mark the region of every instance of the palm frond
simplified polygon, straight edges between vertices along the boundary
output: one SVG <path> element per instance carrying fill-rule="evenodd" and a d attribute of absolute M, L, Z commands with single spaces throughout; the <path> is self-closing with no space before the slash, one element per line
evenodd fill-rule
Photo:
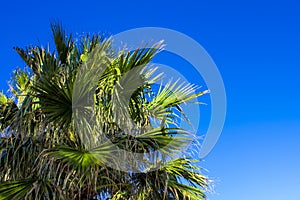
<path fill-rule="evenodd" d="M 68 60 L 68 57 L 74 48 L 74 42 L 72 38 L 72 35 L 67 36 L 61 24 L 53 23 L 51 26 L 53 36 L 59 60 L 60 60 L 62 64 L 66 64 Z"/>
<path fill-rule="evenodd" d="M 22 180 L 13 181 L 1 182 L 0 185 L 0 199 L 3 200 L 20 199 L 24 199 L 26 195 L 34 186 L 33 184 L 34 184 L 36 180 L 34 179 L 26 179 Z"/>

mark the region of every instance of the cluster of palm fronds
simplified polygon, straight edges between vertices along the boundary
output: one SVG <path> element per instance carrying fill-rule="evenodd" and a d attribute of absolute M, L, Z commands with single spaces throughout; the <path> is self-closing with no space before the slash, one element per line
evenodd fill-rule
<path fill-rule="evenodd" d="M 177 113 L 182 113 L 181 104 L 196 98 L 206 92 L 194 93 L 195 86 L 188 84 L 169 83 L 155 91 L 152 86 L 160 75 L 154 75 L 155 69 L 149 67 L 150 60 L 161 50 L 161 43 L 131 51 L 114 52 L 110 40 L 97 36 L 85 36 L 78 42 L 70 35 L 66 35 L 60 25 L 54 24 L 52 28 L 56 49 L 53 53 L 48 49 L 36 46 L 24 49 L 14 48 L 28 66 L 27 70 L 18 69 L 14 74 L 11 84 L 11 98 L 0 92 L 0 199 L 149 199 L 205 199 L 205 191 L 208 185 L 207 177 L 203 176 L 194 161 L 187 158 L 176 158 L 176 154 L 193 139 L 190 134 L 177 126 L 174 119 L 180 117 Z"/>

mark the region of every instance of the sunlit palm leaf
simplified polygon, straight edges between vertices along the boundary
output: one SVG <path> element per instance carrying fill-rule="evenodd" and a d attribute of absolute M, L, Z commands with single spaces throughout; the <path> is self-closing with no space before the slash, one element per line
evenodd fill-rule
<path fill-rule="evenodd" d="M 36 180 L 34 179 L 24 179 L 26 180 L 10 181 L 0 183 L 0 200 L 5 200 L 20 199 L 24 199 L 26 195 L 33 187 L 33 185 Z"/>

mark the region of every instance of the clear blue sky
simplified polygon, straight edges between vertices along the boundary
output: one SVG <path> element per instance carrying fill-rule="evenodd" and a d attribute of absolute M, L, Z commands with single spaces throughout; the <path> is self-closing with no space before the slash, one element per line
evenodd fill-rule
<path fill-rule="evenodd" d="M 203 45 L 218 66 L 226 87 L 228 106 L 226 123 L 221 138 L 213 150 L 205 159 L 203 166 L 209 170 L 209 174 L 216 182 L 216 194 L 210 196 L 210 200 L 300 200 L 300 72 L 300 3 L 296 0 L 236 0 L 232 1 L 206 0 L 193 1 L 187 0 L 181 2 L 171 1 L 60 1 L 54 0 L 46 2 L 29 0 L 16 2 L 3 1 L 0 10 L 1 23 L 0 40 L 0 72 L 1 76 L 0 87 L 3 91 L 7 90 L 6 82 L 9 78 L 13 69 L 17 66 L 25 66 L 11 47 L 16 46 L 23 47 L 30 44 L 46 44 L 51 38 L 49 22 L 54 19 L 60 20 L 69 32 L 102 32 L 115 34 L 128 29 L 147 26 L 165 27 L 179 31 L 188 35 Z"/>

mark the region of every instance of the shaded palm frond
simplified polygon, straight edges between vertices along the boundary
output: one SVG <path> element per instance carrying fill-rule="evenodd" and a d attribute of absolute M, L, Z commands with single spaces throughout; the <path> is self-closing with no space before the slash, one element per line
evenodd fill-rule
<path fill-rule="evenodd" d="M 2 134 L 5 130 L 7 128 L 11 125 L 15 118 L 19 110 L 17 104 L 13 101 L 14 100 L 7 97 L 7 96 L 2 93 L 0 93 L 0 131 Z"/>
<path fill-rule="evenodd" d="M 53 36 L 58 56 L 59 59 L 62 64 L 67 64 L 68 60 L 68 56 L 73 56 L 69 54 L 75 49 L 74 42 L 72 36 L 72 35 L 67 36 L 61 24 L 53 23 L 51 26 Z"/>

